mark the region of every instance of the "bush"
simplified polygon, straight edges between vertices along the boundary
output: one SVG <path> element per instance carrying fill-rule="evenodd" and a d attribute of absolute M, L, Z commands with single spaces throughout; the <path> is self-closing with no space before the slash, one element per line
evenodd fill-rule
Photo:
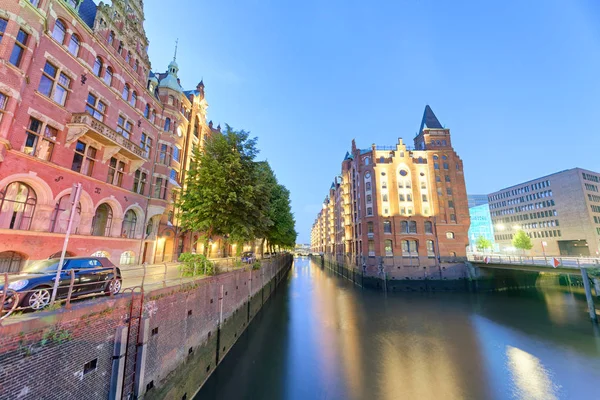
<path fill-rule="evenodd" d="M 182 263 L 179 267 L 182 275 L 184 276 L 211 275 L 215 275 L 215 269 L 213 263 L 209 260 L 202 254 L 182 253 L 180 256 L 179 261 Z"/>
<path fill-rule="evenodd" d="M 261 264 L 260 260 L 256 260 L 252 265 L 252 269 L 255 270 L 257 270 L 261 268 Z"/>

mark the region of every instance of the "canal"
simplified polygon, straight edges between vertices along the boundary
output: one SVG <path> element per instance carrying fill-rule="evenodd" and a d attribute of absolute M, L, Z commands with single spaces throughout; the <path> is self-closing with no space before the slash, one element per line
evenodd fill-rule
<path fill-rule="evenodd" d="M 487 399 L 600 399 L 600 335 L 589 322 L 584 295 L 555 289 L 551 290 L 487 293 L 396 293 L 387 295 L 371 290 L 363 290 L 308 259 L 296 259 L 286 282 L 282 282 L 272 300 L 268 302 L 198 394 L 196 399 Z"/>

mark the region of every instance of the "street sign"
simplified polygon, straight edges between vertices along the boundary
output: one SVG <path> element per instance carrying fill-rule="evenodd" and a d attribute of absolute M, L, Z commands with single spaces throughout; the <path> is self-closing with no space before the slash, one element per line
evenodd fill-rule
<path fill-rule="evenodd" d="M 557 258 L 553 258 L 552 260 L 552 264 L 554 268 L 557 268 L 560 264 L 560 262 Z"/>
<path fill-rule="evenodd" d="M 487 256 L 484 258 L 484 262 L 487 264 L 489 264 L 490 260 L 490 258 L 491 257 Z"/>

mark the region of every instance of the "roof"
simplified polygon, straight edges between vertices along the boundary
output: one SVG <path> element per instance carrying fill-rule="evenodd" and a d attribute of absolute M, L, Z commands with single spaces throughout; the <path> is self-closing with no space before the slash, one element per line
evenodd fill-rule
<path fill-rule="evenodd" d="M 344 160 L 352 160 L 354 159 L 353 155 L 348 152 L 346 152 L 346 156 L 345 154 Z"/>
<path fill-rule="evenodd" d="M 97 10 L 97 7 L 93 0 L 83 0 L 79 7 L 79 15 L 84 22 L 91 28 L 93 28 Z"/>
<path fill-rule="evenodd" d="M 432 129 L 443 129 L 443 127 L 433 112 L 429 105 L 426 105 L 423 116 L 419 132 L 422 132 L 425 126 L 426 127 Z"/>

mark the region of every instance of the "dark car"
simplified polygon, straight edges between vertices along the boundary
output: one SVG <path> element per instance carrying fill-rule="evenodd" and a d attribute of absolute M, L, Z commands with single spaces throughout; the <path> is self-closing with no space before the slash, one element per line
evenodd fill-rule
<path fill-rule="evenodd" d="M 115 267 L 111 261 L 103 257 L 71 257 L 64 260 L 56 299 L 65 299 L 68 295 L 72 272 L 74 276 L 72 298 L 88 294 L 102 292 L 106 294 L 116 294 L 120 292 L 122 285 L 122 279 L 120 269 Z M 46 307 L 50 302 L 55 278 L 60 258 L 52 258 L 51 259 L 36 261 L 27 266 L 17 275 L 10 275 L 6 301 L 3 308 L 12 308 L 15 299 L 20 303 L 16 306 L 28 309 L 39 310 Z M 3 289 L 3 281 L 0 285 L 0 298 Z M 113 278 L 116 271 L 116 279 Z M 18 296 L 14 297 L 15 292 Z"/>
<path fill-rule="evenodd" d="M 253 252 L 244 252 L 241 257 L 241 261 L 244 263 L 252 263 L 257 260 Z"/>

